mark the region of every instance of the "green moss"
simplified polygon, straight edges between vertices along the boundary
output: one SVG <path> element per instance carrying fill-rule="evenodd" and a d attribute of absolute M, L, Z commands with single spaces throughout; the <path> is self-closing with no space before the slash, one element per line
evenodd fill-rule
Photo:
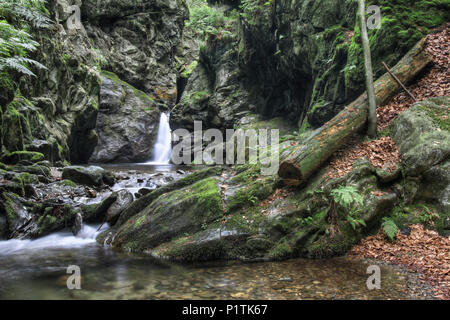
<path fill-rule="evenodd" d="M 194 61 L 181 73 L 181 77 L 186 79 L 190 77 L 193 71 L 194 71 L 198 64 L 198 61 Z"/>
<path fill-rule="evenodd" d="M 17 162 L 22 160 L 26 160 L 34 162 L 38 162 L 44 160 L 44 156 L 43 154 L 39 152 L 23 151 L 13 151 L 9 156 L 10 161 Z"/>
<path fill-rule="evenodd" d="M 123 85 L 127 87 L 133 91 L 134 95 L 143 100 L 147 101 L 149 105 L 155 105 L 155 100 L 144 92 L 139 90 L 126 82 L 122 80 L 114 73 L 103 70 L 102 70 L 101 74 L 110 80 L 119 85 L 123 86 Z"/>
<path fill-rule="evenodd" d="M 66 180 L 59 181 L 58 184 L 59 184 L 70 187 L 77 187 L 77 184 L 74 182 L 68 179 L 64 179 Z"/>
<path fill-rule="evenodd" d="M 259 201 L 268 197 L 274 191 L 273 184 L 273 177 L 265 177 L 265 178 L 254 182 L 247 185 L 242 188 L 236 192 L 233 196 L 228 199 L 228 203 L 227 212 L 232 212 L 238 209 L 246 207 L 256 205 Z"/>
<path fill-rule="evenodd" d="M 449 114 L 450 108 L 446 105 L 442 105 L 441 108 L 433 107 L 433 106 L 437 106 L 434 104 L 432 105 L 428 103 L 425 103 L 418 105 L 417 109 L 425 111 L 428 116 L 432 119 L 435 124 L 443 130 L 445 130 L 450 131 L 450 121 Z"/>

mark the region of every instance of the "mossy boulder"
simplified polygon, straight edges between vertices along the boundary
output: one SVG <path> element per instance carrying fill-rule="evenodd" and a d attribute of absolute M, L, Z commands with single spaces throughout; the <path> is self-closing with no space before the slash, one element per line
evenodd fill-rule
<path fill-rule="evenodd" d="M 64 168 L 62 174 L 62 178 L 73 181 L 73 182 L 85 185 L 99 187 L 104 183 L 110 185 L 114 183 L 114 180 L 109 172 L 100 167 L 96 166 L 82 167 L 84 166 L 69 166 Z"/>
<path fill-rule="evenodd" d="M 220 219 L 224 214 L 219 186 L 217 178 L 207 178 L 187 187 L 162 195 L 141 212 L 130 219 L 119 228 L 112 241 L 113 246 L 120 247 L 128 250 L 142 252 L 153 248 L 176 237 L 188 232 L 190 233 L 200 231 L 202 227 Z"/>
<path fill-rule="evenodd" d="M 396 119 L 391 128 L 392 137 L 398 145 L 406 175 L 413 176 L 419 176 L 427 170 L 447 159 L 450 154 L 450 136 L 448 115 L 450 111 L 450 97 L 444 97 L 440 98 L 432 98 L 426 101 L 416 103 Z"/>
<path fill-rule="evenodd" d="M 112 193 L 98 203 L 91 204 L 82 206 L 82 216 L 84 221 L 91 223 L 99 223 L 108 222 L 111 226 L 114 225 L 119 218 L 121 214 L 133 201 L 133 196 L 130 192 L 124 189 Z"/>
<path fill-rule="evenodd" d="M 39 152 L 25 151 L 15 151 L 7 155 L 4 159 L 4 161 L 9 164 L 16 164 L 21 161 L 26 161 L 34 163 L 38 162 L 44 159 L 44 154 L 43 154 Z"/>
<path fill-rule="evenodd" d="M 123 211 L 118 220 L 117 225 L 121 225 L 129 219 L 141 211 L 159 197 L 164 194 L 175 190 L 184 188 L 206 178 L 213 176 L 217 176 L 221 174 L 223 169 L 220 167 L 208 167 L 208 168 L 200 170 L 189 175 L 181 179 L 168 184 L 153 191 L 141 197 L 135 201 Z"/>
<path fill-rule="evenodd" d="M 416 189 L 414 196 L 417 194 L 417 199 L 427 200 L 440 204 L 443 211 L 450 211 L 450 177 L 449 172 L 450 140 L 450 121 L 448 117 L 450 110 L 450 97 L 439 97 L 416 103 L 406 111 L 401 114 L 393 123 L 391 128 L 392 136 L 398 145 L 402 159 L 403 170 L 405 175 L 413 177 L 420 178 L 420 183 L 416 184 Z"/>

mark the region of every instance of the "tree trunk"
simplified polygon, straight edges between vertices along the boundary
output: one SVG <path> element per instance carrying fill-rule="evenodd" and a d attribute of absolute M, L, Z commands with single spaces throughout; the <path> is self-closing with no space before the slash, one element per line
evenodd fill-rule
<path fill-rule="evenodd" d="M 285 179 L 291 184 L 300 184 L 304 182 L 336 151 L 345 143 L 348 138 L 365 125 L 368 113 L 368 103 L 367 94 L 365 93 L 349 105 L 328 122 L 318 129 L 302 144 L 297 147 L 286 159 L 282 159 L 278 173 L 281 178 Z M 426 39 L 423 39 L 413 47 L 391 71 L 404 83 L 408 83 L 416 77 L 431 61 L 425 50 Z M 375 97 L 377 104 L 381 106 L 388 102 L 399 90 L 401 87 L 387 72 L 375 82 Z"/>
<path fill-rule="evenodd" d="M 366 83 L 366 87 L 368 98 L 368 135 L 372 138 L 376 136 L 377 126 L 377 120 L 376 107 L 374 87 L 373 78 L 373 72 L 371 55 L 370 46 L 367 29 L 365 13 L 365 0 L 358 0 L 358 13 L 360 22 L 361 38 L 363 47 L 364 57 L 365 73 Z"/>

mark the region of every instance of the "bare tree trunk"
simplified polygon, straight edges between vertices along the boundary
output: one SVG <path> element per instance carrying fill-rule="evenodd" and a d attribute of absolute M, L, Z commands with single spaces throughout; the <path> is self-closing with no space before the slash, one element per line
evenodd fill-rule
<path fill-rule="evenodd" d="M 377 122 L 376 105 L 374 89 L 373 71 L 372 64 L 371 56 L 370 45 L 368 37 L 366 21 L 365 12 L 365 0 L 358 0 L 358 12 L 360 23 L 360 28 L 362 44 L 363 46 L 366 83 L 366 87 L 368 98 L 368 103 L 369 107 L 368 114 L 368 135 L 372 138 L 376 136 L 377 130 Z"/>

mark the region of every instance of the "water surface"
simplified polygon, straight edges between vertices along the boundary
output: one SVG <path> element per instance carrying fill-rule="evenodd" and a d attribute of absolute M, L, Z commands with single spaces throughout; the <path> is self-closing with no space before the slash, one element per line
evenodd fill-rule
<path fill-rule="evenodd" d="M 272 262 L 247 264 L 235 262 L 220 262 L 198 265 L 181 265 L 157 260 L 145 255 L 128 254 L 100 246 L 95 242 L 96 226 L 85 227 L 80 235 L 75 237 L 68 232 L 61 232 L 36 240 L 13 240 L 0 242 L 0 299 L 407 299 L 405 276 L 390 267 L 382 267 L 382 290 L 369 291 L 366 287 L 367 276 L 366 271 L 368 264 L 360 261 L 341 258 L 322 260 L 297 259 L 281 262 Z M 70 276 L 66 272 L 69 265 L 78 265 L 82 271 L 81 290 L 67 290 L 66 280 Z"/>

